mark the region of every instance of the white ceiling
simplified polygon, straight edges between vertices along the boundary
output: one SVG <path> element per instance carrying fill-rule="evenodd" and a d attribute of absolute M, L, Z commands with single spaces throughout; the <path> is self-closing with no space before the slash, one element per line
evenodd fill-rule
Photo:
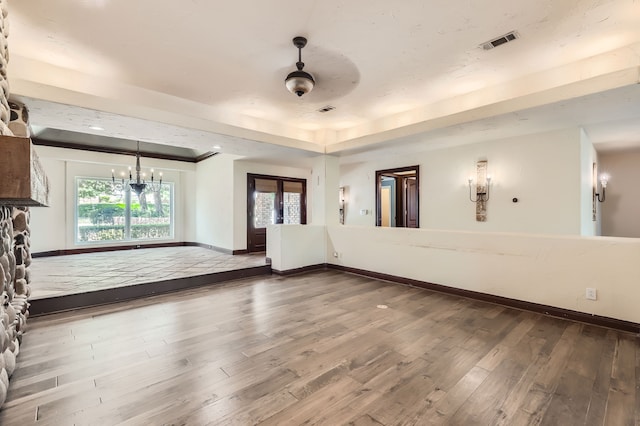
<path fill-rule="evenodd" d="M 391 146 L 445 146 L 571 126 L 582 126 L 600 149 L 630 147 L 640 143 L 640 92 L 638 88 L 640 64 L 640 1 L 631 0 L 487 0 L 475 2 L 456 0 L 355 0 L 293 1 L 289 0 L 220 2 L 200 0 L 161 2 L 146 0 L 27 0 L 10 2 L 10 80 L 12 92 L 29 105 L 32 125 L 207 150 L 219 145 L 222 151 L 254 158 L 287 158 L 327 152 L 340 155 L 386 155 Z M 286 91 L 283 78 L 296 67 L 297 52 L 290 40 L 300 34 L 310 39 L 302 58 L 318 83 L 314 91 L 300 98 Z M 521 39 L 485 52 L 479 44 L 513 30 L 518 32 Z M 337 109 L 324 114 L 316 111 L 328 104 Z M 88 126 L 101 126 L 103 131 L 91 130 Z"/>

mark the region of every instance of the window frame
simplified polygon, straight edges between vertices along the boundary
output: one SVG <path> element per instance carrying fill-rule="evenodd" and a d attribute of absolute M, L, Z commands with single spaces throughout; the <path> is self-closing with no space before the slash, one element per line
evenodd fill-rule
<path fill-rule="evenodd" d="M 74 226 L 73 231 L 74 235 L 73 239 L 75 245 L 121 244 L 127 244 L 144 242 L 170 241 L 175 239 L 175 182 L 163 180 L 162 185 L 168 185 L 170 194 L 169 207 L 169 220 L 170 218 L 169 236 L 160 238 L 131 238 L 131 217 L 131 206 L 133 198 L 137 196 L 129 190 L 129 196 L 122 195 L 125 206 L 125 225 L 124 238 L 116 240 L 82 241 L 79 238 L 79 183 L 83 180 L 94 180 L 111 182 L 110 178 L 86 176 L 75 176 L 74 183 L 74 202 L 73 206 L 74 210 Z"/>

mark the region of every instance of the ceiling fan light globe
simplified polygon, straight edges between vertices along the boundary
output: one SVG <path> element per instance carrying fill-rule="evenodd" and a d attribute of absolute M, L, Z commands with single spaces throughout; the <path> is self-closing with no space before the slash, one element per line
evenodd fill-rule
<path fill-rule="evenodd" d="M 312 76 L 308 73 L 304 71 L 294 71 L 289 74 L 285 80 L 285 84 L 287 88 L 290 92 L 295 94 L 301 96 L 312 91 L 315 85 L 315 82 Z"/>

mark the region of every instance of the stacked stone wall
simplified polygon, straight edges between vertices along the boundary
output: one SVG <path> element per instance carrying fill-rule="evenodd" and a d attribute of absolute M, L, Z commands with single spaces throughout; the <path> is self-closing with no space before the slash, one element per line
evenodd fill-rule
<path fill-rule="evenodd" d="M 9 127 L 11 111 L 9 105 L 9 84 L 7 74 L 7 66 L 9 58 L 8 41 L 9 32 L 8 7 L 7 0 L 0 0 L 0 135 L 12 136 L 14 135 Z"/>
<path fill-rule="evenodd" d="M 30 278 L 29 268 L 31 261 L 29 220 L 30 216 L 28 208 L 20 208 L 4 206 L 0 206 L 0 371 L 0 406 L 5 402 L 9 384 L 9 379 L 15 370 L 17 357 L 29 314 Z"/>
<path fill-rule="evenodd" d="M 6 398 L 9 386 L 9 380 L 16 367 L 16 361 L 29 313 L 30 279 L 29 267 L 31 263 L 30 238 L 30 230 L 29 225 L 30 215 L 28 207 L 0 205 L 0 409 Z M 6 136 L 16 136 L 29 137 L 28 111 L 21 102 L 9 102 L 9 87 L 7 75 L 7 64 L 9 59 L 7 38 L 9 34 L 8 7 L 7 0 L 0 0 L 0 134 Z M 4 178 L 0 169 L 0 179 Z"/>

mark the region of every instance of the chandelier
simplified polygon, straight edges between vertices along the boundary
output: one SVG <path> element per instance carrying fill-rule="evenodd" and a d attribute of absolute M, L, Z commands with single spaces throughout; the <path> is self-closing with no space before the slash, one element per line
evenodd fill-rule
<path fill-rule="evenodd" d="M 149 170 L 151 172 L 150 181 L 146 181 L 146 173 L 141 173 L 140 157 L 139 140 L 137 143 L 136 159 L 135 180 L 133 178 L 131 166 L 128 168 L 129 178 L 125 180 L 125 172 L 120 172 L 121 177 L 119 182 L 115 180 L 115 170 L 111 169 L 112 179 L 112 187 L 114 192 L 134 191 L 139 198 L 144 192 L 156 192 L 160 191 L 162 183 L 162 172 L 159 173 L 159 181 L 154 181 L 154 169 Z"/>

